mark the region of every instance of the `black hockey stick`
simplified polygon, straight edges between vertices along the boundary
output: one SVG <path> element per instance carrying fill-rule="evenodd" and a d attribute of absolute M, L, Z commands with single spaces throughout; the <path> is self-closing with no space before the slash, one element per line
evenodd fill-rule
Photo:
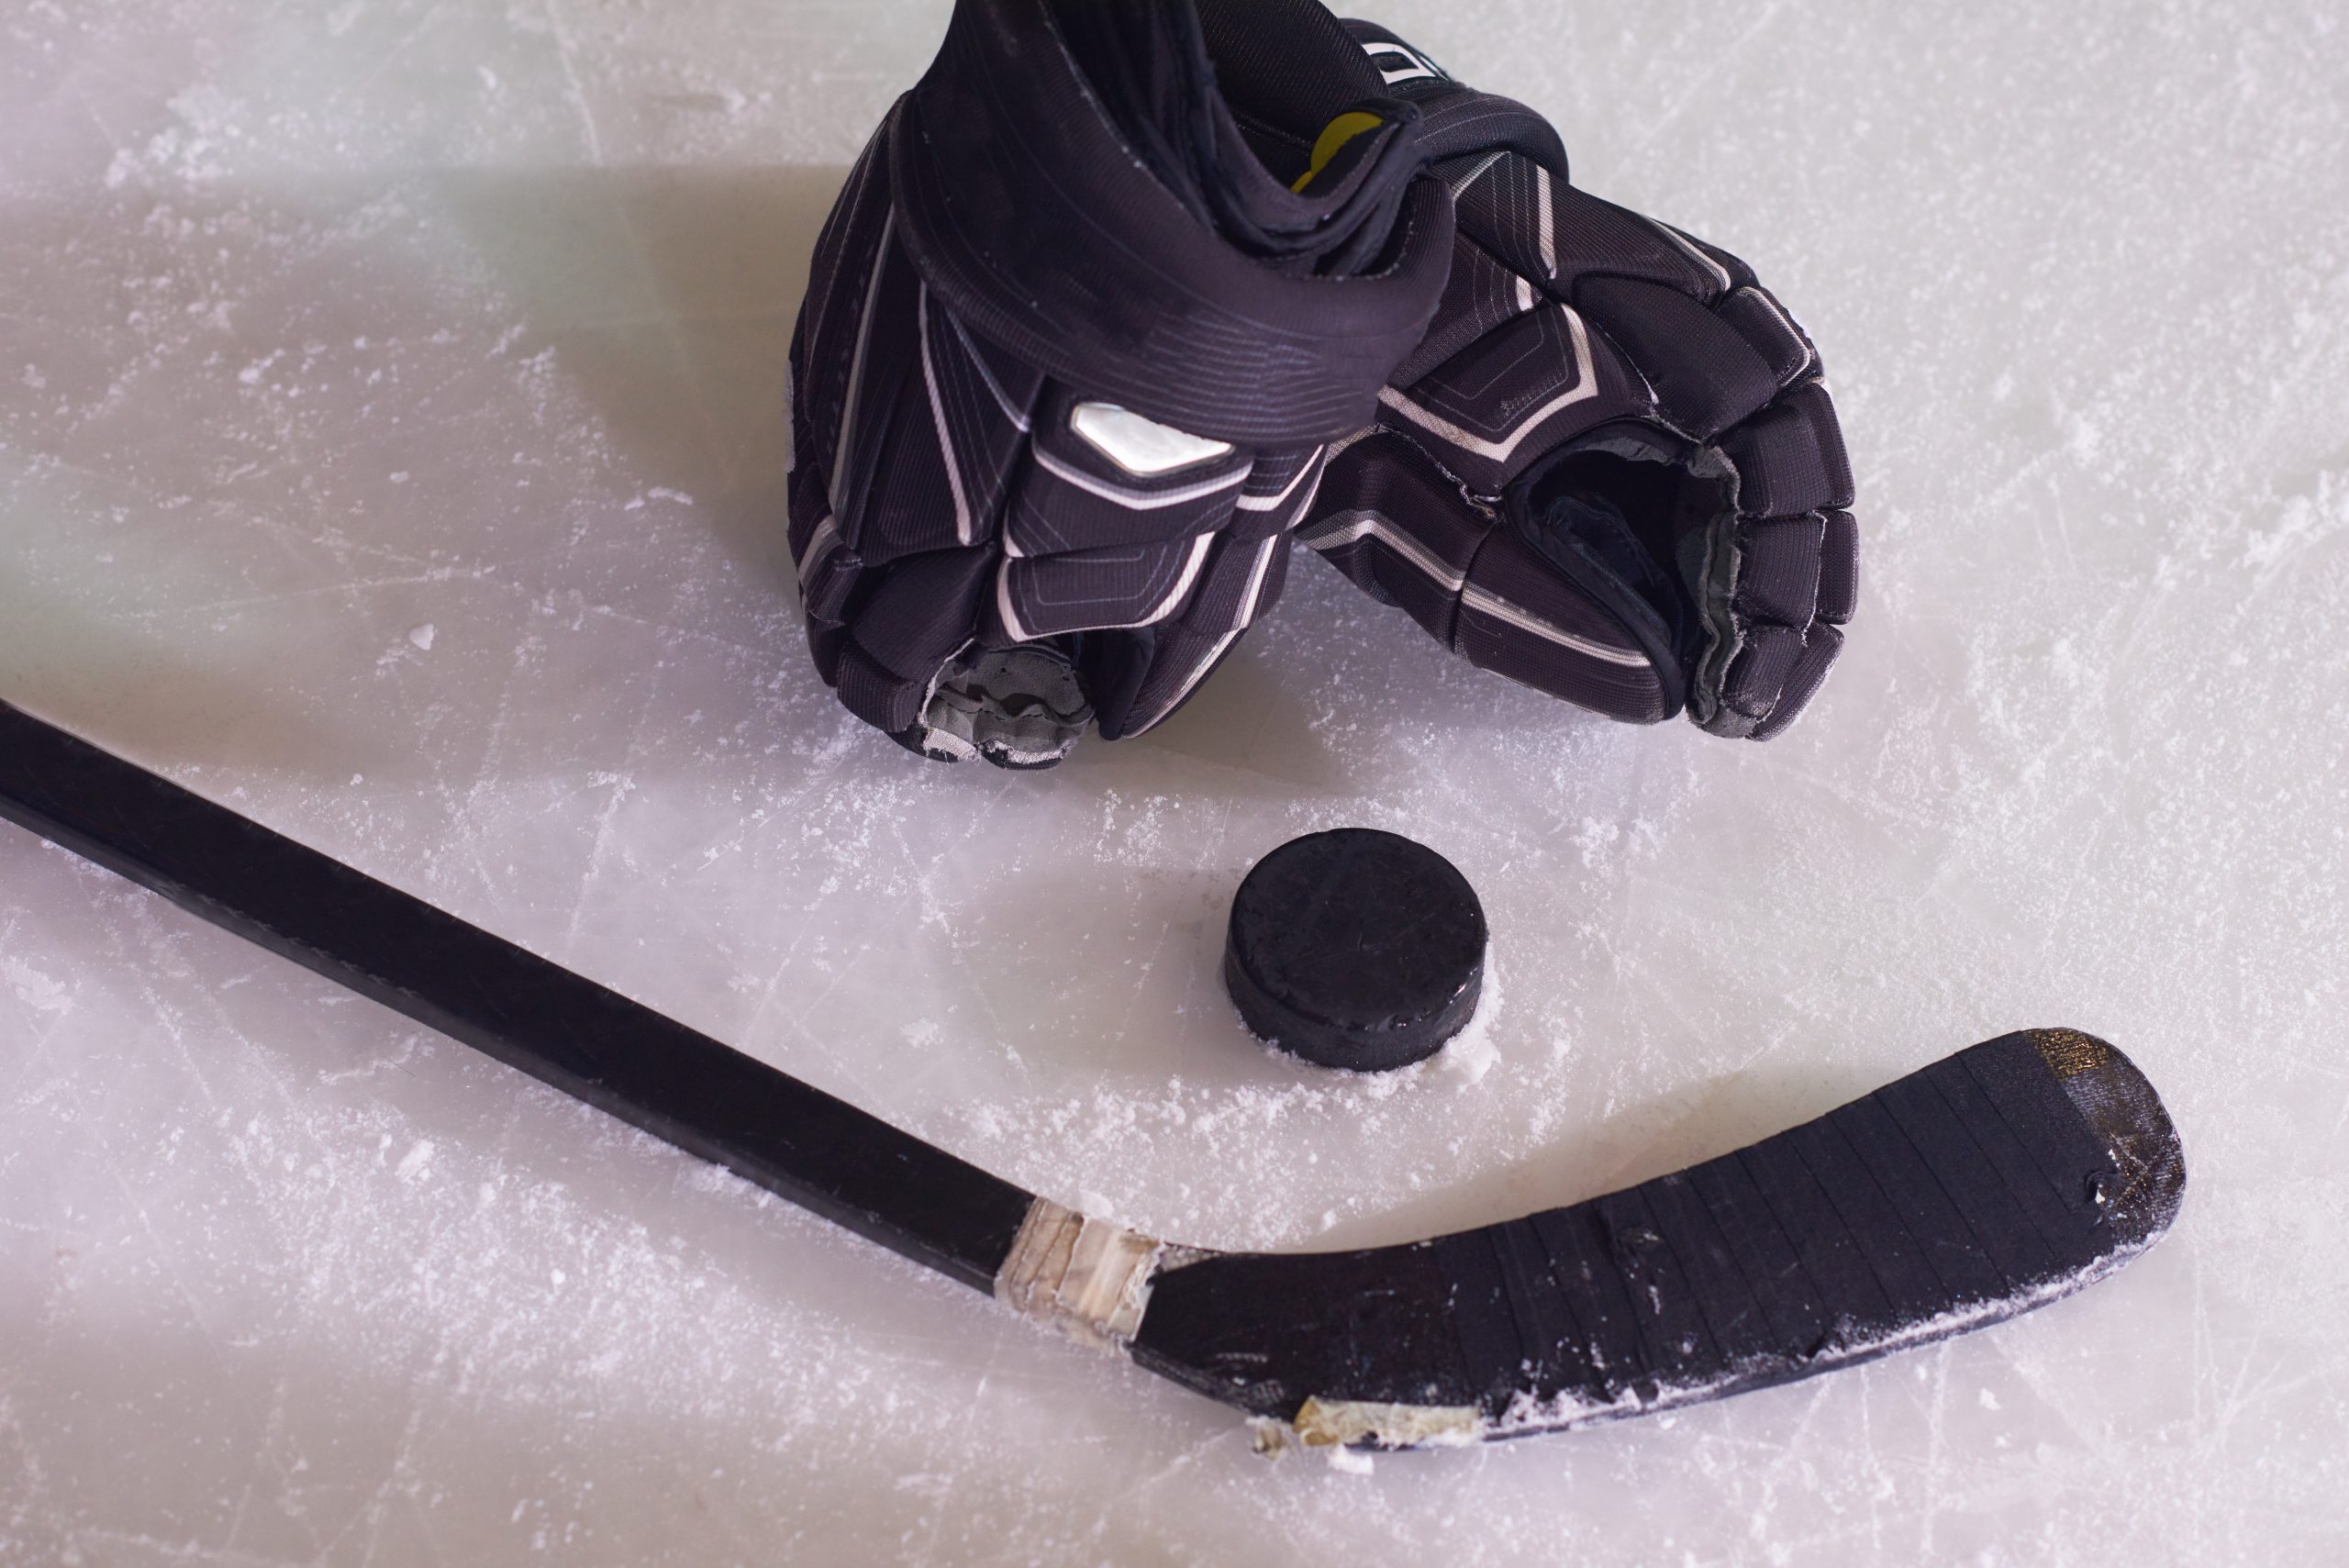
<path fill-rule="evenodd" d="M 2005 1318 L 2102 1277 L 2158 1238 L 2176 1213 L 2185 1180 L 2180 1145 L 2151 1084 L 2110 1045 L 2070 1030 L 2027 1030 L 1970 1048 L 1809 1123 L 1724 1157 L 1600 1199 L 1430 1240 L 1351 1252 L 1246 1255 L 1173 1246 L 1037 1197 L 789 1076 L 0 703 L 0 815 L 188 909 L 1087 1342 L 1123 1351 L 1150 1370 L 1264 1418 L 1264 1440 L 1392 1447 L 1477 1441 L 1615 1418 L 1787 1381 Z"/>

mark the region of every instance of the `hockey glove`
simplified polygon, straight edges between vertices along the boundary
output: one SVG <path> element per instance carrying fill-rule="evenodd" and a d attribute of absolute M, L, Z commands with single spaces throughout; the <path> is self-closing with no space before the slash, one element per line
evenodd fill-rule
<path fill-rule="evenodd" d="M 1280 592 L 1293 529 L 1323 474 L 1326 443 L 1370 422 L 1381 384 L 1422 337 L 1453 252 L 1450 197 L 1424 171 L 1435 152 L 1422 110 L 1386 93 L 1372 60 L 1311 0 L 959 0 L 937 61 L 893 110 L 855 167 L 819 239 L 795 339 L 790 538 L 817 669 L 852 712 L 918 752 L 1020 768 L 1052 764 L 1094 721 L 1107 739 L 1139 733 L 1170 714 Z"/>
<path fill-rule="evenodd" d="M 1852 473 L 1815 348 L 1773 295 L 1730 253 L 1573 188 L 1564 158 L 1531 155 L 1520 141 L 1449 155 L 1434 166 L 1454 195 L 1458 222 L 1449 281 L 1430 333 L 1382 389 L 1377 424 L 1334 453 L 1303 539 L 1377 598 L 1402 606 L 1437 639 L 1478 664 L 1618 718 L 1656 722 L 1682 710 L 1713 734 L 1765 740 L 1789 722 L 1816 692 L 1839 650 L 1856 592 Z M 1419 52 L 1373 24 L 1347 22 L 1393 91 L 1431 115 L 1469 124 L 1479 107 L 1524 112 L 1456 83 Z"/>

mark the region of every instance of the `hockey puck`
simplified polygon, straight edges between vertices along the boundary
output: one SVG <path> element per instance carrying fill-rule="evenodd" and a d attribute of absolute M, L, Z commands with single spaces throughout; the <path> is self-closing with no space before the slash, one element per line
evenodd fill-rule
<path fill-rule="evenodd" d="M 1466 878 L 1442 856 L 1407 838 L 1372 828 L 1340 828 L 1292 840 L 1264 857 L 1244 878 L 1232 903 L 1224 969 L 1226 985 L 1250 1031 L 1269 1043 L 1319 1065 L 1366 1072 L 1395 1069 L 1429 1057 L 1468 1023 L 1480 994 L 1488 936 L 1484 911 Z"/>

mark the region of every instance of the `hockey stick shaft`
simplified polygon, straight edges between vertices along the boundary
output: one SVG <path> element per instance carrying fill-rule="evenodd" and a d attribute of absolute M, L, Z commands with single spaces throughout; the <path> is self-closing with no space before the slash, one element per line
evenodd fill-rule
<path fill-rule="evenodd" d="M 1026 1192 L 782 1072 L 0 702 L 0 816 L 229 930 L 967 1285 L 989 1292 L 1033 1201 Z"/>

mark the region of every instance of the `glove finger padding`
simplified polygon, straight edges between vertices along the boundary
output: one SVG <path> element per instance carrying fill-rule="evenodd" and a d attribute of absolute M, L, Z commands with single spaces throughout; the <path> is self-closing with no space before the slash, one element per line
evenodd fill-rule
<path fill-rule="evenodd" d="M 1174 711 L 1281 591 L 1290 535 L 1324 474 L 1326 443 L 1371 418 L 1378 388 L 1419 338 L 1441 289 L 1452 241 L 1449 196 L 1430 176 L 1419 109 L 1389 95 L 1360 47 L 1312 0 L 960 0 L 938 61 L 866 148 L 819 238 L 792 352 L 794 443 L 790 534 L 817 670 L 857 716 L 926 755 L 1050 766 L 1094 723 L 1108 740 L 1141 732 Z"/>
<path fill-rule="evenodd" d="M 1684 709 L 1710 732 L 1765 740 L 1790 721 L 1816 692 L 1839 650 L 1856 592 L 1852 473 L 1815 348 L 1736 257 L 1571 187 L 1564 165 L 1513 144 L 1458 151 L 1433 165 L 1453 192 L 1459 219 L 1448 286 L 1427 336 L 1382 390 L 1378 425 L 1337 451 L 1303 539 L 1360 584 L 1408 610 L 1432 635 L 1479 664 L 1616 717 L 1656 722 Z M 1472 127 L 1499 101 L 1460 86 L 1382 28 L 1348 23 L 1391 85 L 1431 117 Z"/>

